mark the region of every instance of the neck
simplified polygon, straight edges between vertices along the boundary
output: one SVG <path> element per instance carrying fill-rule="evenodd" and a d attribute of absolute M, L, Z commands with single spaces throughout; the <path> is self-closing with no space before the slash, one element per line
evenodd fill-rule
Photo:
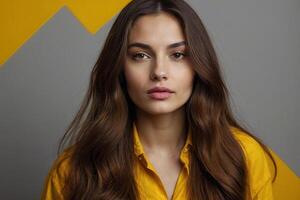
<path fill-rule="evenodd" d="M 140 140 L 145 150 L 152 153 L 158 152 L 162 153 L 163 152 L 169 153 L 170 152 L 175 152 L 179 151 L 183 146 L 185 142 L 187 130 L 188 130 L 186 126 L 184 109 L 181 108 L 171 113 L 157 115 L 153 115 L 144 112 L 140 110 L 137 110 L 136 126 L 139 134 Z"/>

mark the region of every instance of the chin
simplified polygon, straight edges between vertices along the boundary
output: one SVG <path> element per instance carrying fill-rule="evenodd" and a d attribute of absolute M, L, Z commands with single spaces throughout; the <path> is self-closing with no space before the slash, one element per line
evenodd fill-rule
<path fill-rule="evenodd" d="M 169 106 L 156 106 L 152 105 L 154 106 L 142 107 L 139 108 L 139 109 L 146 113 L 153 115 L 159 115 L 172 113 L 176 111 L 180 108 L 181 108 L 181 106 L 179 107 L 175 106 L 177 107 L 171 106 L 173 107 Z"/>
<path fill-rule="evenodd" d="M 168 114 L 173 112 L 171 111 L 164 111 L 158 110 L 160 111 L 154 110 L 150 110 L 152 111 L 145 111 L 149 114 L 154 115 L 163 115 Z"/>

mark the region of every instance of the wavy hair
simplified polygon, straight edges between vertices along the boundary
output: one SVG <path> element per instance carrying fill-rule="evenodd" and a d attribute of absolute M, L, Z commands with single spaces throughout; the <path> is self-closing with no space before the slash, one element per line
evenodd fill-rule
<path fill-rule="evenodd" d="M 189 198 L 195 200 L 201 199 L 212 200 L 240 200 L 246 198 L 247 188 L 247 171 L 245 159 L 241 146 L 235 139 L 229 127 L 235 127 L 243 131 L 256 140 L 270 157 L 275 167 L 275 174 L 273 182 L 277 174 L 276 164 L 270 152 L 263 142 L 248 131 L 235 119 L 230 108 L 228 91 L 222 78 L 217 56 L 205 27 L 196 12 L 184 0 L 133 0 L 120 12 L 110 30 L 100 54 L 92 70 L 88 90 L 79 110 L 60 141 L 58 155 L 65 146 L 73 150 L 69 160 L 70 166 L 63 191 L 64 199 L 85 199 L 89 200 L 96 199 L 114 200 L 121 199 L 128 199 L 133 200 L 138 199 L 138 193 L 133 173 L 134 157 L 132 129 L 135 118 L 135 106 L 129 97 L 126 87 L 126 82 L 122 68 L 127 49 L 128 35 L 133 24 L 138 17 L 161 12 L 166 12 L 174 15 L 179 22 L 185 35 L 190 58 L 196 75 L 191 96 L 184 106 L 188 125 L 191 131 L 192 140 L 190 174 L 188 181 Z"/>

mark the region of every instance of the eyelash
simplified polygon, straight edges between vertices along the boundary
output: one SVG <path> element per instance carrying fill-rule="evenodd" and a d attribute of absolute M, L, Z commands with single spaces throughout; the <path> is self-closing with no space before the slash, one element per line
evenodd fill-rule
<path fill-rule="evenodd" d="M 143 58 L 139 59 L 140 58 L 136 58 L 142 55 L 147 55 L 143 53 L 138 53 L 136 54 L 135 54 L 131 57 L 135 60 L 143 60 Z M 184 53 L 180 52 L 176 52 L 173 54 L 171 55 L 180 54 L 180 55 L 184 57 L 181 58 L 185 57 L 187 55 Z M 181 60 L 179 58 L 175 60 Z"/>

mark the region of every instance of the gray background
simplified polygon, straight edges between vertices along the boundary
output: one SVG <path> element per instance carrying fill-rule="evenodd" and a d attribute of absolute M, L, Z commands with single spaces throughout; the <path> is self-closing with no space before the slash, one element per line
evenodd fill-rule
<path fill-rule="evenodd" d="M 0 70 L 0 157 L 1 161 L 0 170 L 0 199 L 39 199 L 46 175 L 55 157 L 58 141 L 71 121 L 79 106 L 87 87 L 89 75 L 99 53 L 112 22 L 108 22 L 95 36 L 88 33 L 67 8 L 63 8 L 52 18 L 5 63 Z M 299 177 L 300 173 L 299 131 L 300 127 L 299 115 L 300 111 L 299 101 L 300 73 L 299 65 L 300 61 L 300 0 L 260 0 L 194 1 L 190 0 L 191 5 L 196 9 L 207 28 L 217 51 L 227 84 L 231 93 L 234 110 L 238 118 L 247 123 L 250 130 L 255 132 L 269 147 L 281 157 Z"/>

